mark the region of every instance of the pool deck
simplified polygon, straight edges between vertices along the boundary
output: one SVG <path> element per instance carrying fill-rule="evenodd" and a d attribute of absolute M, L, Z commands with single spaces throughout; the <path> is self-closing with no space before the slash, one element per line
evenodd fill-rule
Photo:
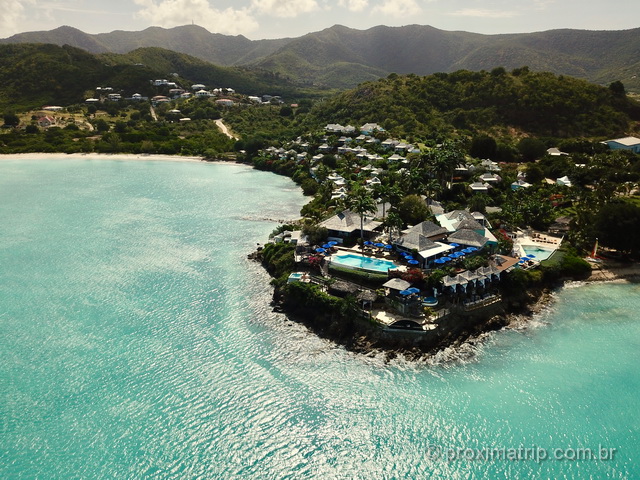
<path fill-rule="evenodd" d="M 397 267 L 393 270 L 402 271 L 406 271 L 407 267 L 398 263 L 395 255 L 386 252 L 382 252 L 377 255 L 372 253 L 365 250 L 364 257 L 371 258 L 382 260 L 391 261 L 395 263 Z M 326 257 L 329 261 L 333 261 L 333 257 L 349 254 L 354 254 L 359 256 L 363 256 L 363 251 L 359 248 L 350 248 L 339 246 L 334 247 L 337 251 L 331 255 Z"/>
<path fill-rule="evenodd" d="M 564 237 L 560 238 L 549 235 L 543 233 L 533 232 L 530 234 L 522 232 L 514 241 L 514 251 L 522 257 L 527 255 L 525 251 L 524 252 L 523 246 L 532 246 L 551 251 L 549 258 L 560 246 Z"/>

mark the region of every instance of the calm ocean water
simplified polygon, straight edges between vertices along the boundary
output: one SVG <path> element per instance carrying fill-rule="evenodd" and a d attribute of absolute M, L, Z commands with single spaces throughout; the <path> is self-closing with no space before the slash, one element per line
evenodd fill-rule
<path fill-rule="evenodd" d="M 269 310 L 270 291 L 265 273 L 245 255 L 274 228 L 274 219 L 295 218 L 304 200 L 289 179 L 239 166 L 187 163 L 98 160 L 0 161 L 0 479 L 136 479 L 140 478 L 211 479 L 420 479 L 640 478 L 640 286 L 604 284 L 565 288 L 551 307 L 525 328 L 495 333 L 465 352 L 444 352 L 428 364 L 384 363 L 381 357 L 355 356 L 316 337 Z"/>

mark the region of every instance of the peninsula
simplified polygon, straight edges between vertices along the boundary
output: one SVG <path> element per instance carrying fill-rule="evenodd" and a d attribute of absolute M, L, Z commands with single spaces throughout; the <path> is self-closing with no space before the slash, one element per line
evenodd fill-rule
<path fill-rule="evenodd" d="M 287 89 L 289 97 L 277 95 L 271 83 L 243 83 L 251 92 L 232 85 L 208 85 L 179 75 L 138 80 L 154 70 L 125 64 L 126 58 L 112 57 L 113 67 L 71 48 L 46 46 L 49 55 L 69 59 L 122 84 L 116 88 L 105 83 L 85 92 L 83 102 L 6 112 L 0 142 L 0 154 L 41 153 L 164 155 L 240 162 L 292 178 L 310 198 L 298 221 L 278 226 L 269 242 L 256 253 L 273 277 L 275 307 L 353 350 L 364 351 L 379 348 L 419 355 L 445 347 L 483 331 L 506 325 L 510 314 L 529 311 L 544 294 L 565 279 L 586 279 L 609 260 L 634 263 L 640 256 L 640 197 L 637 190 L 640 177 L 640 105 L 619 80 L 606 86 L 522 67 L 509 71 L 499 66 L 490 71 L 441 73 L 425 76 L 393 74 L 337 94 Z M 16 60 L 46 47 L 32 45 L 7 50 Z M 149 52 L 141 51 L 136 58 L 154 59 Z"/>

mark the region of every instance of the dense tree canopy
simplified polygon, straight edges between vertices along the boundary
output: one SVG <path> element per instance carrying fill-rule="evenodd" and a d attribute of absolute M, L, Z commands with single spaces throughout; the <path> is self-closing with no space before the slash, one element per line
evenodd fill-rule
<path fill-rule="evenodd" d="M 618 250 L 624 252 L 636 255 L 640 253 L 640 206 L 631 203 L 626 201 L 614 201 L 602 207 L 599 212 L 596 218 L 595 229 L 595 233 L 601 244 Z"/>

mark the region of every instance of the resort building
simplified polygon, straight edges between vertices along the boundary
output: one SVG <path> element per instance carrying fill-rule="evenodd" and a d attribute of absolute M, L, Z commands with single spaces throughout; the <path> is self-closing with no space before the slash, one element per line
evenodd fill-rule
<path fill-rule="evenodd" d="M 448 236 L 448 241 L 463 245 L 481 248 L 486 245 L 490 247 L 497 246 L 497 240 L 487 227 L 488 222 L 482 213 L 476 212 L 472 213 L 466 210 L 453 210 L 455 211 L 435 216 L 438 223 L 452 233 Z"/>
<path fill-rule="evenodd" d="M 361 220 L 360 215 L 350 210 L 345 210 L 320 223 L 319 226 L 326 228 L 328 232 L 329 237 L 345 238 L 360 235 L 360 230 Z M 368 238 L 375 234 L 381 227 L 382 222 L 376 221 L 370 216 L 364 216 L 363 231 L 365 237 Z"/>
<path fill-rule="evenodd" d="M 490 240 L 477 232 L 477 231 L 469 229 L 462 229 L 457 231 L 449 236 L 448 240 L 455 243 L 469 247 L 483 248 Z"/>

